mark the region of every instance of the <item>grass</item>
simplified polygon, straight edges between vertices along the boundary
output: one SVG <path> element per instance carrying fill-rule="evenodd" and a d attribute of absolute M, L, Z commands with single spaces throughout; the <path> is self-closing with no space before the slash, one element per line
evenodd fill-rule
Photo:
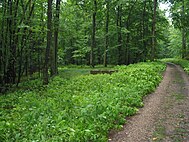
<path fill-rule="evenodd" d="M 143 96 L 155 90 L 156 87 L 160 82 L 162 78 L 162 73 L 165 69 L 165 64 L 157 62 L 149 62 L 147 63 L 140 63 L 127 66 L 117 66 L 113 68 L 119 71 L 111 75 L 107 74 L 89 75 L 87 72 L 88 68 L 74 69 L 70 68 L 62 69 L 62 74 L 53 79 L 48 86 L 44 87 L 45 86 L 38 87 L 38 85 L 42 83 L 38 80 L 22 84 L 28 87 L 28 89 L 16 91 L 2 96 L 0 96 L 0 139 L 6 142 L 13 141 L 31 141 L 50 142 L 54 141 L 77 142 L 104 142 L 108 140 L 107 136 L 110 129 L 121 128 L 125 121 L 126 116 L 134 115 L 137 112 L 138 108 L 143 106 Z M 70 76 L 70 78 L 64 80 L 64 76 Z"/>
<path fill-rule="evenodd" d="M 184 100 L 186 98 L 184 94 L 182 94 L 174 93 L 173 96 L 173 98 L 174 96 L 177 101 L 182 100 Z"/>
<path fill-rule="evenodd" d="M 166 136 L 166 131 L 165 126 L 159 124 L 156 128 L 155 132 L 153 134 L 153 141 L 157 142 L 161 142 Z"/>

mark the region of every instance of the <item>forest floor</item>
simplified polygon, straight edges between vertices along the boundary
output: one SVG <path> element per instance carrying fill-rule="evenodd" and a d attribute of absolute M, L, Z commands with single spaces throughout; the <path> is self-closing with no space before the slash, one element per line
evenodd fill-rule
<path fill-rule="evenodd" d="M 127 118 L 127 123 L 123 126 L 123 130 L 119 131 L 111 131 L 109 137 L 109 142 L 168 142 L 189 142 L 189 78 L 187 74 L 179 66 L 169 63 L 166 70 L 164 74 L 164 78 L 155 92 L 147 96 L 144 100 L 144 107 L 140 109 L 138 113 L 134 116 Z"/>

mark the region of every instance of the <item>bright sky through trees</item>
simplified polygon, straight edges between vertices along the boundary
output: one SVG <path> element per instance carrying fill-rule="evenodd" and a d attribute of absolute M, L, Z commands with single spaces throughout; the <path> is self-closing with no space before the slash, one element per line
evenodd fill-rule
<path fill-rule="evenodd" d="M 169 12 L 170 8 L 170 3 L 160 3 L 160 9 L 164 11 L 165 11 L 165 15 L 169 20 L 170 18 L 170 10 Z"/>

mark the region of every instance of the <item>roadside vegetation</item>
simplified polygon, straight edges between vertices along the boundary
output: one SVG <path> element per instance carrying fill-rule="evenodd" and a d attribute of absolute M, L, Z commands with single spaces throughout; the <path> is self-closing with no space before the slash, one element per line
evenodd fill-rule
<path fill-rule="evenodd" d="M 164 62 L 167 63 L 165 62 L 170 62 L 181 66 L 184 70 L 185 71 L 189 74 L 189 61 L 185 59 L 173 58 L 168 58 L 160 60 Z"/>
<path fill-rule="evenodd" d="M 11 141 L 41 141 L 39 142 L 64 141 L 71 142 L 75 141 L 79 142 L 96 141 L 107 141 L 107 135 L 110 129 L 121 128 L 125 121 L 125 116 L 130 116 L 136 113 L 139 107 L 143 107 L 143 97 L 149 93 L 155 90 L 156 87 L 160 82 L 162 78 L 162 73 L 165 69 L 165 64 L 158 62 L 149 62 L 145 63 L 132 64 L 128 66 L 117 66 L 113 68 L 119 71 L 111 75 L 107 74 L 89 75 L 78 75 L 70 79 L 62 79 L 62 76 L 56 76 L 45 88 L 44 86 L 38 87 L 40 83 L 38 80 L 25 83 L 28 85 L 28 89 L 17 91 L 0 96 L 0 139 L 6 142 Z"/>

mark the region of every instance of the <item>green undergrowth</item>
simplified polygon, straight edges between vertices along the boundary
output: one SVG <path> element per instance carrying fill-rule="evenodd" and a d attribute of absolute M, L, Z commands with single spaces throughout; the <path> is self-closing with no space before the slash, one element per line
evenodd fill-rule
<path fill-rule="evenodd" d="M 166 59 L 162 59 L 161 61 L 165 62 L 169 62 L 180 65 L 189 75 L 189 61 L 185 59 L 172 58 L 168 58 Z"/>
<path fill-rule="evenodd" d="M 165 64 L 157 62 L 150 62 L 146 63 L 140 63 L 127 66 L 117 66 L 113 68 L 119 71 L 111 75 L 105 74 L 78 76 L 71 79 L 70 80 L 64 79 L 60 76 L 55 77 L 45 89 L 38 89 L 19 91 L 5 95 L 0 96 L 0 141 L 8 142 L 12 141 L 21 142 L 19 141 L 46 142 L 103 142 L 107 141 L 108 133 L 110 129 L 114 129 L 121 128 L 125 121 L 125 117 L 133 115 L 137 112 L 138 108 L 143 106 L 143 97 L 149 93 L 155 90 L 156 87 L 160 82 L 162 78 L 162 73 L 165 69 Z"/>

